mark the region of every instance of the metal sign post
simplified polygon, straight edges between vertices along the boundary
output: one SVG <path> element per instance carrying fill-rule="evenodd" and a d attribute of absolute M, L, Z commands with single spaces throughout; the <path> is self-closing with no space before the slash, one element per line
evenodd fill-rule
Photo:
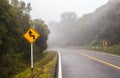
<path fill-rule="evenodd" d="M 31 78 L 33 78 L 33 44 L 31 44 L 31 71 L 32 73 Z"/>
<path fill-rule="evenodd" d="M 40 35 L 41 34 L 37 33 L 37 31 L 33 28 L 31 28 L 23 35 L 25 39 L 27 39 L 31 44 L 31 69 L 32 75 L 31 73 L 31 78 L 33 78 L 33 44 Z"/>

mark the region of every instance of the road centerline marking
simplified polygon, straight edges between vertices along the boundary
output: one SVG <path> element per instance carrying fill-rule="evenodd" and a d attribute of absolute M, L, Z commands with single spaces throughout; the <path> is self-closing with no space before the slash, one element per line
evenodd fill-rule
<path fill-rule="evenodd" d="M 82 53 L 78 53 L 80 54 L 87 57 L 97 61 L 107 65 L 109 66 L 120 70 L 120 67 L 112 64 L 104 61 L 96 58 L 92 56 L 87 55 L 87 54 Z"/>

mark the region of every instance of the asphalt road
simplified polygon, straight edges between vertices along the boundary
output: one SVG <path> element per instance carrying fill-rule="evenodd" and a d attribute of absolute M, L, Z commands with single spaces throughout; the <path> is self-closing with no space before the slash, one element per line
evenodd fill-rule
<path fill-rule="evenodd" d="M 78 49 L 60 48 L 62 49 L 59 49 L 61 53 L 62 63 L 62 77 L 65 78 L 120 78 L 120 57 L 118 56 L 116 56 L 109 54 L 102 53 L 88 50 Z"/>

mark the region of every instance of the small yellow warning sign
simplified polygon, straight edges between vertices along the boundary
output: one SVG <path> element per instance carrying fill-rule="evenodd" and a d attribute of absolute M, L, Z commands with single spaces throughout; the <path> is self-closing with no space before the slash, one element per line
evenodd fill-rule
<path fill-rule="evenodd" d="M 25 39 L 27 39 L 31 44 L 35 42 L 36 40 L 40 35 L 35 29 L 31 28 L 23 35 Z"/>
<path fill-rule="evenodd" d="M 102 42 L 103 46 L 108 46 L 108 42 L 106 41 L 104 41 Z"/>

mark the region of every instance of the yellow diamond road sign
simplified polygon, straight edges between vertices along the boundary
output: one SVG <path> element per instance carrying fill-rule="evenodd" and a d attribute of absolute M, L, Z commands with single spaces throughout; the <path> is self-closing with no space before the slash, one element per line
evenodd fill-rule
<path fill-rule="evenodd" d="M 31 28 L 23 35 L 25 39 L 26 38 L 31 44 L 35 42 L 36 40 L 40 35 L 39 34 L 35 29 Z"/>

